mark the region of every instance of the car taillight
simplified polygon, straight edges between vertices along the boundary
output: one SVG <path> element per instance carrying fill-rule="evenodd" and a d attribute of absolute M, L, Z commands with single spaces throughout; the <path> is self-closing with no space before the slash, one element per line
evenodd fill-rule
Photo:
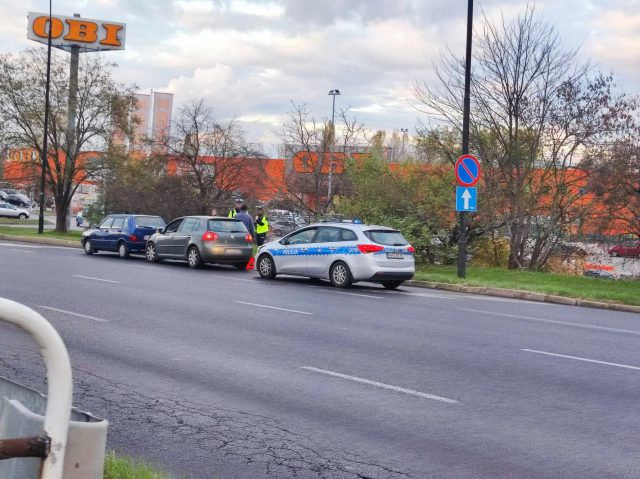
<path fill-rule="evenodd" d="M 203 234 L 202 239 L 204 241 L 215 241 L 218 239 L 218 235 L 214 232 L 213 232 L 208 231 Z"/>
<path fill-rule="evenodd" d="M 379 252 L 384 250 L 384 247 L 382 246 L 370 244 L 360 244 L 357 246 L 360 252 L 366 254 Z"/>
<path fill-rule="evenodd" d="M 415 254 L 415 248 L 413 246 L 409 246 L 408 248 L 408 252 L 414 254 Z"/>
<path fill-rule="evenodd" d="M 249 233 L 248 232 L 245 236 L 245 240 L 249 243 L 252 243 L 253 241 L 252 235 Z"/>
<path fill-rule="evenodd" d="M 129 241 L 133 242 L 137 242 L 138 240 L 137 236 L 136 235 L 133 235 L 129 236 Z"/>

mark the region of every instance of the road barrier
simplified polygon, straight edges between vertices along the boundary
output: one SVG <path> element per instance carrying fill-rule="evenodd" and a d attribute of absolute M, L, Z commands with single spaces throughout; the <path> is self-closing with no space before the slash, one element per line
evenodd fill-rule
<path fill-rule="evenodd" d="M 0 376 L 0 479 L 102 479 L 103 472 L 108 422 L 71 408 L 73 388 L 71 366 L 67 350 L 61 338 L 51 324 L 39 314 L 28 307 L 12 301 L 0 298 L 0 320 L 14 325 L 31 335 L 39 347 L 46 367 L 47 377 L 47 396 Z"/>

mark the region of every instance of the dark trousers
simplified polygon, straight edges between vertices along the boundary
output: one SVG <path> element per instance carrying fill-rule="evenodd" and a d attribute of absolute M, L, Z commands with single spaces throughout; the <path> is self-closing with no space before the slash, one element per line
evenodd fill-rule
<path fill-rule="evenodd" d="M 256 234 L 256 238 L 257 246 L 262 246 L 265 242 L 267 234 L 268 233 L 258 233 L 260 234 Z"/>

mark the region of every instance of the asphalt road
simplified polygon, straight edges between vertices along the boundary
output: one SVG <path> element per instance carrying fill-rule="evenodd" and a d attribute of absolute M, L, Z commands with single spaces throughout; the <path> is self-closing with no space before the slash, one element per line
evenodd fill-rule
<path fill-rule="evenodd" d="M 75 377 L 75 405 L 111 421 L 109 446 L 118 451 L 145 457 L 173 471 L 197 478 L 581 478 L 639 478 L 640 470 L 640 315 L 407 288 L 391 293 L 371 284 L 343 291 L 302 279 L 259 280 L 254 273 L 211 267 L 194 271 L 179 263 L 148 264 L 142 259 L 122 260 L 106 253 L 88 258 L 79 250 L 0 242 L 0 295 L 35 307 L 57 327 L 71 351 Z M 18 331 L 0 324 L 0 374 L 44 390 L 40 360 L 31 342 Z"/>

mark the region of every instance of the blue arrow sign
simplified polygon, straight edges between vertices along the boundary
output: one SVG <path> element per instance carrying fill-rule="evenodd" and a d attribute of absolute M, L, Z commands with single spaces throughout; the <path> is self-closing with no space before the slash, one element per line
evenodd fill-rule
<path fill-rule="evenodd" d="M 477 187 L 456 187 L 456 211 L 461 212 L 473 212 L 477 211 Z"/>

